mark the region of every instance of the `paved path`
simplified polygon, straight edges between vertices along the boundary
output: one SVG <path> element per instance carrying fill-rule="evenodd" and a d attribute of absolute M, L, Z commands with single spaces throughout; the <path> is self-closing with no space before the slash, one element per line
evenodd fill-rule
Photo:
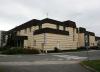
<path fill-rule="evenodd" d="M 87 59 L 87 55 L 86 52 L 70 52 L 68 53 L 56 53 L 46 54 L 30 55 L 0 55 L 0 69 L 4 72 L 57 72 L 55 71 L 60 72 L 91 72 L 82 67 L 79 63 L 80 61 L 85 60 Z M 90 51 L 89 54 L 90 52 L 89 56 L 91 56 L 88 58 L 93 59 L 100 59 L 100 51 Z"/>
<path fill-rule="evenodd" d="M 60 72 L 91 72 L 82 67 L 79 63 L 79 61 L 36 61 L 34 62 L 0 62 L 0 67 L 3 72 L 57 72 L 55 71 Z"/>

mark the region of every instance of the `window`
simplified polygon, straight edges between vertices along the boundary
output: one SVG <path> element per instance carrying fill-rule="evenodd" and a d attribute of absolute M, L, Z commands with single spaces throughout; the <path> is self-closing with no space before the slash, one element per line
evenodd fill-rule
<path fill-rule="evenodd" d="M 66 28 L 64 25 L 63 28 L 64 32 Z"/>
<path fill-rule="evenodd" d="M 31 31 L 31 26 L 29 29 L 30 33 Z"/>
<path fill-rule="evenodd" d="M 27 33 L 27 27 L 24 31 L 24 33 Z"/>
<path fill-rule="evenodd" d="M 75 33 L 75 29 L 73 27 L 73 42 L 75 37 L 75 35 L 74 37 Z"/>
<path fill-rule="evenodd" d="M 59 30 L 59 25 L 57 25 L 57 30 Z"/>
<path fill-rule="evenodd" d="M 94 46 L 94 43 L 91 44 Z"/>
<path fill-rule="evenodd" d="M 39 25 L 39 29 L 43 28 L 42 27 L 42 25 Z"/>

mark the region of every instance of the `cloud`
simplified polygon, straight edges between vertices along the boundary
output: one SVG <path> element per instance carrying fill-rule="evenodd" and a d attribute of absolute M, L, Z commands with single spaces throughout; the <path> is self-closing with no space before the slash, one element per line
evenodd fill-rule
<path fill-rule="evenodd" d="M 100 24 L 99 26 L 100 20 L 99 22 L 100 16 L 100 0 L 0 0 L 0 30 L 2 29 L 4 30 L 8 30 L 27 21 L 31 19 L 42 19 L 46 17 L 47 17 L 46 14 L 47 13 L 49 14 L 48 17 L 54 19 L 61 20 L 59 21 L 71 20 L 75 21 L 78 27 L 80 26 L 85 27 L 88 29 L 86 30 L 92 31 L 96 33 L 96 35 L 100 35 L 100 28 L 99 30 Z M 7 25 L 7 29 L 6 27 Z"/>

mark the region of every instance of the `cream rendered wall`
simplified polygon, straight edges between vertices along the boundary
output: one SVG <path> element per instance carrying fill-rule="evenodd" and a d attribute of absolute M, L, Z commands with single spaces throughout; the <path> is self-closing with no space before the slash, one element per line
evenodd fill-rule
<path fill-rule="evenodd" d="M 47 33 L 46 36 L 47 36 L 46 39 L 46 43 L 45 48 L 48 50 L 54 50 L 55 47 L 58 47 L 58 43 L 59 45 L 59 49 L 64 50 L 72 49 L 76 49 L 77 48 L 73 48 L 73 41 L 70 39 L 69 39 L 67 35 L 60 35 Z"/>
<path fill-rule="evenodd" d="M 33 45 L 35 48 L 39 49 L 43 49 L 44 38 L 44 34 L 39 34 L 34 36 L 34 40 L 36 40 L 36 45 Z M 32 43 L 34 44 L 34 42 Z"/>
<path fill-rule="evenodd" d="M 76 28 L 67 27 L 67 29 L 65 30 L 69 31 L 69 34 L 68 39 L 70 39 L 72 46 L 72 48 L 77 48 L 78 46 L 78 34 L 76 32 Z"/>
<path fill-rule="evenodd" d="M 90 39 L 89 43 L 90 47 L 92 46 L 96 46 L 95 36 L 93 36 L 89 35 L 89 41 Z"/>
<path fill-rule="evenodd" d="M 79 33 L 79 40 L 78 38 L 79 43 L 79 47 L 84 47 L 85 45 L 84 37 L 84 33 Z"/>
<path fill-rule="evenodd" d="M 63 27 L 64 26 L 59 26 L 59 30 L 64 30 Z"/>
<path fill-rule="evenodd" d="M 45 28 L 49 27 L 50 28 L 57 29 L 57 26 L 55 24 L 45 23 L 43 25 L 42 23 L 42 28 Z"/>

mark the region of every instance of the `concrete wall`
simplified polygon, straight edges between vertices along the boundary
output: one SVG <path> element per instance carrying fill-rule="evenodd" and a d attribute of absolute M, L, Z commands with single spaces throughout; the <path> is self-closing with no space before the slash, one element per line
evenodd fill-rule
<path fill-rule="evenodd" d="M 79 45 L 78 47 L 85 47 L 85 42 L 84 33 L 79 33 L 78 37 L 79 35 L 78 39 Z"/>
<path fill-rule="evenodd" d="M 96 46 L 95 36 L 93 36 L 89 35 L 89 41 L 90 39 L 89 43 L 90 47 L 95 46 Z"/>

